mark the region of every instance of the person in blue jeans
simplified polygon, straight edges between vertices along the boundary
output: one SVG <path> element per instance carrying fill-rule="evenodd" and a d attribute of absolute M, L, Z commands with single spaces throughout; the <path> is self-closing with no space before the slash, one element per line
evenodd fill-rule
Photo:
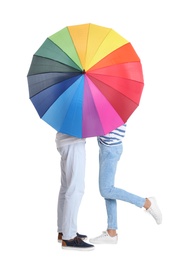
<path fill-rule="evenodd" d="M 86 140 L 83 138 L 77 138 L 63 133 L 57 132 L 56 137 L 56 146 L 61 158 L 60 162 L 61 174 L 61 182 L 58 199 L 57 214 L 57 222 L 58 240 L 61 244 L 63 249 L 84 250 L 93 250 L 94 246 L 83 241 L 88 237 L 77 232 L 77 220 L 79 209 L 84 194 L 85 182 L 84 184 L 85 172 L 86 157 L 85 146 Z"/>
<path fill-rule="evenodd" d="M 137 195 L 131 193 L 123 189 L 114 186 L 115 180 L 115 176 L 118 162 L 120 159 L 123 149 L 122 139 L 124 138 L 126 129 L 126 123 L 108 134 L 103 136 L 99 136 L 97 139 L 99 147 L 99 188 L 101 196 L 105 199 L 106 208 L 107 214 L 107 230 L 103 232 L 100 236 L 88 240 L 92 243 L 97 244 L 113 244 L 117 243 L 118 239 L 117 231 L 118 227 L 117 220 L 117 200 L 124 201 L 135 205 L 140 208 L 145 208 L 152 216 L 156 221 L 157 225 L 162 223 L 162 215 L 160 210 L 154 197 L 144 198 Z"/>

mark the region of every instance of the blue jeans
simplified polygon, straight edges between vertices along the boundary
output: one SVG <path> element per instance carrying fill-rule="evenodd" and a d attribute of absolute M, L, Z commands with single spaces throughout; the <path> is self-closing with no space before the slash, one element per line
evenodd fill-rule
<path fill-rule="evenodd" d="M 85 164 L 86 160 L 85 145 L 85 140 L 84 142 L 74 143 L 60 147 L 58 150 L 61 156 L 61 183 L 58 200 L 57 222 L 58 228 L 58 232 L 63 232 L 63 239 L 67 240 L 71 239 L 75 237 L 77 232 L 77 220 L 79 209 L 84 192 L 85 185 L 84 181 L 85 175 Z"/>
<path fill-rule="evenodd" d="M 104 197 L 106 205 L 107 215 L 107 228 L 116 230 L 118 228 L 117 221 L 117 200 L 120 200 L 131 203 L 139 207 L 143 207 L 145 202 L 145 198 L 143 198 L 128 192 L 122 189 L 114 187 L 115 180 L 115 176 L 117 167 L 117 164 L 121 156 L 123 150 L 123 146 L 122 144 L 113 146 L 108 146 L 104 145 L 98 141 L 98 144 L 100 148 L 99 153 L 99 188 L 101 196 Z"/>

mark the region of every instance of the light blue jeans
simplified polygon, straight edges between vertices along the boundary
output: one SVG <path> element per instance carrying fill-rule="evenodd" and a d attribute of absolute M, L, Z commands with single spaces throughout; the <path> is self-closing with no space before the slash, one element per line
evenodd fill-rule
<path fill-rule="evenodd" d="M 58 232 L 63 232 L 63 239 L 67 240 L 71 239 L 75 237 L 77 232 L 77 221 L 78 213 L 81 201 L 84 194 L 85 182 L 84 184 L 85 172 L 85 165 L 86 159 L 85 146 L 85 142 L 79 142 L 81 143 L 76 143 L 64 146 L 58 149 L 61 156 L 61 183 L 59 193 L 58 201 L 57 220 Z"/>
<path fill-rule="evenodd" d="M 115 176 L 117 167 L 117 164 L 120 159 L 121 155 L 123 151 L 123 146 L 122 144 L 113 146 L 108 146 L 104 145 L 98 141 L 98 144 L 100 148 L 99 153 L 99 188 L 101 196 L 104 197 L 106 206 L 107 216 L 107 228 L 116 230 L 118 228 L 117 219 L 117 200 L 120 200 L 131 203 L 141 208 L 143 207 L 145 202 L 145 198 L 143 198 L 128 192 L 122 189 L 114 187 L 115 180 Z"/>

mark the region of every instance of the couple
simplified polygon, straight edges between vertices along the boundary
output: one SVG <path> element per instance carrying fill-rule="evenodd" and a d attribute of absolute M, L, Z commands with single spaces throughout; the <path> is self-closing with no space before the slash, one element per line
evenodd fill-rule
<path fill-rule="evenodd" d="M 86 160 L 85 145 L 86 139 L 78 138 L 57 132 L 56 137 L 56 145 L 61 157 L 61 183 L 58 200 L 58 214 L 57 218 L 58 232 L 58 241 L 62 244 L 62 248 L 66 249 L 85 250 L 94 250 L 94 244 L 116 244 L 118 239 L 117 230 L 117 200 L 128 202 L 135 205 L 140 208 L 145 208 L 148 213 L 150 213 L 155 220 L 157 224 L 161 224 L 162 220 L 161 212 L 154 197 L 144 198 L 128 192 L 114 186 L 117 164 L 121 156 L 123 148 L 122 140 L 125 135 L 126 127 L 126 123 L 108 134 L 97 138 L 99 149 L 99 189 L 101 195 L 105 200 L 107 215 L 107 230 L 103 232 L 100 236 L 93 238 L 89 240 L 90 244 L 83 241 L 88 237 L 85 235 L 79 234 L 77 230 L 77 217 L 79 208 L 84 191 L 85 165 Z"/>

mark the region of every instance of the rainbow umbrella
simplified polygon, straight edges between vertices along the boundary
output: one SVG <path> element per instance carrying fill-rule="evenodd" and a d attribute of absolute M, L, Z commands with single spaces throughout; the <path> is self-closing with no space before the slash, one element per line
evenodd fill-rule
<path fill-rule="evenodd" d="M 97 136 L 106 134 L 126 122 L 131 115 L 139 105 L 140 100 L 144 84 L 141 62 L 131 43 L 112 29 L 89 23 L 80 25 L 68 26 L 47 38 L 33 56 L 27 77 L 29 89 L 29 97 L 40 117 L 57 131 L 81 138 Z"/>

